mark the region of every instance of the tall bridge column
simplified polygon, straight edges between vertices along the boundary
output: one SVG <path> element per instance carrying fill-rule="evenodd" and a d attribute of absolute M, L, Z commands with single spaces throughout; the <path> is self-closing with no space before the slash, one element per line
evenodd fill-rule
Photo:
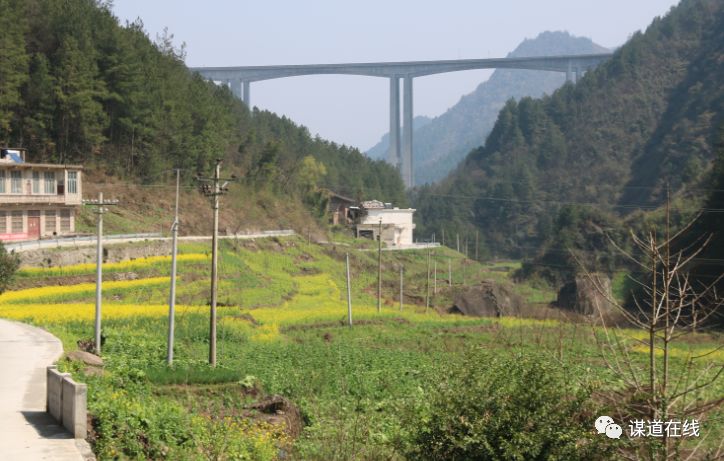
<path fill-rule="evenodd" d="M 566 82 L 570 82 L 572 79 L 572 64 L 570 60 L 569 59 L 566 71 Z"/>
<path fill-rule="evenodd" d="M 389 137 L 388 162 L 402 172 L 402 159 L 400 153 L 400 106 L 399 83 L 399 77 L 390 77 L 390 122 Z"/>
<path fill-rule="evenodd" d="M 414 186 L 413 167 L 413 76 L 404 76 L 403 103 L 403 128 L 402 151 L 402 175 L 404 183 L 408 188 Z"/>
<path fill-rule="evenodd" d="M 242 99 L 249 109 L 251 109 L 250 90 L 250 81 L 244 81 L 242 82 L 243 86 L 243 95 Z"/>
<path fill-rule="evenodd" d="M 237 98 L 242 99 L 242 83 L 240 79 L 230 79 L 232 80 L 228 80 L 228 84 L 232 92 Z"/>

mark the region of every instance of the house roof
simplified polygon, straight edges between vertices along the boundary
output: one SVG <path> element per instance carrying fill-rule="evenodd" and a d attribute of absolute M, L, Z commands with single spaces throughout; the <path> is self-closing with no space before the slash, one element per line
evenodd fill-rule
<path fill-rule="evenodd" d="M 331 197 L 334 197 L 346 202 L 353 203 L 357 203 L 357 200 L 342 195 L 328 189 L 325 189 L 326 193 Z"/>

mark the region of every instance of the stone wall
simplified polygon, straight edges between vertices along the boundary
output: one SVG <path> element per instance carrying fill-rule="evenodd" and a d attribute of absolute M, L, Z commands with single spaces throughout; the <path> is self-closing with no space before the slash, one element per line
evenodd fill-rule
<path fill-rule="evenodd" d="M 20 253 L 21 261 L 21 267 L 60 267 L 77 264 L 88 263 L 96 263 L 96 246 L 84 246 L 75 248 L 71 247 L 34 250 Z M 131 259 L 170 254 L 171 250 L 171 241 L 145 241 L 144 242 L 104 245 L 104 262 L 118 262 Z"/>

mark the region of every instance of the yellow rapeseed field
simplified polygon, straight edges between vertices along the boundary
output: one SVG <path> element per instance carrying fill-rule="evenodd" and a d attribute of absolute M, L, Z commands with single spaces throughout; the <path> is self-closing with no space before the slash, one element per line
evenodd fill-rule
<path fill-rule="evenodd" d="M 51 299 L 60 297 L 70 294 L 78 294 L 86 292 L 94 292 L 96 287 L 95 283 L 84 283 L 80 284 L 61 286 L 49 286 L 4 292 L 0 297 L 0 305 L 7 303 L 15 303 L 25 301 L 36 302 L 43 299 Z M 154 277 L 142 279 L 122 281 L 109 281 L 103 283 L 103 289 L 132 288 L 156 285 L 164 283 L 170 283 L 170 277 Z"/>
<path fill-rule="evenodd" d="M 81 304 L 22 304 L 0 305 L 0 317 L 17 320 L 26 320 L 38 324 L 60 323 L 80 321 L 93 321 L 95 314 L 95 305 L 91 303 L 83 303 Z M 109 319 L 127 318 L 137 316 L 158 317 L 168 315 L 169 305 L 138 305 L 105 303 L 102 308 L 102 314 L 104 318 Z M 196 306 L 176 305 L 176 313 L 180 315 L 186 313 L 208 313 L 208 306 Z"/>

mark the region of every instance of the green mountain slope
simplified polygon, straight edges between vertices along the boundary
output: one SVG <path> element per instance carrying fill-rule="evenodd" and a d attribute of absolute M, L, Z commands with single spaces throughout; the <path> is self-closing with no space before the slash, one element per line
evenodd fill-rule
<path fill-rule="evenodd" d="M 704 199 L 700 189 L 707 180 L 714 156 L 713 142 L 722 116 L 724 90 L 720 80 L 724 70 L 724 8 L 722 2 L 711 0 L 684 0 L 665 17 L 656 19 L 645 32 L 634 35 L 609 61 L 586 75 L 577 85 L 566 85 L 549 97 L 508 102 L 499 115 L 496 123 L 484 146 L 470 153 L 463 164 L 438 186 L 420 188 L 414 204 L 420 211 L 423 232 L 439 232 L 445 227 L 481 231 L 491 252 L 531 256 L 555 231 L 555 222 L 563 205 L 577 204 L 604 213 L 627 217 L 631 211 L 656 207 L 663 202 L 663 185 L 669 181 L 676 200 L 684 200 L 680 212 Z"/>
<path fill-rule="evenodd" d="M 272 194 L 265 197 L 314 210 L 322 209 L 324 198 L 316 192 L 322 186 L 347 195 L 401 203 L 406 200 L 403 186 L 395 170 L 381 161 L 372 161 L 356 150 L 311 137 L 306 128 L 267 112 L 250 111 L 225 88 L 213 84 L 190 72 L 184 64 L 184 50 L 174 45 L 173 36 L 166 33 L 154 43 L 147 36 L 140 21 L 120 26 L 110 10 L 110 2 L 90 0 L 0 0 L 0 144 L 28 148 L 30 161 L 71 162 L 84 164 L 93 177 L 97 171 L 136 182 L 153 183 L 166 170 L 177 167 L 185 169 L 188 180 L 198 173 L 208 174 L 217 157 L 226 159 L 225 169 L 242 177 L 246 190 L 245 198 L 261 189 Z"/>
<path fill-rule="evenodd" d="M 499 69 L 493 73 L 489 79 L 478 86 L 475 91 L 462 97 L 458 103 L 443 114 L 420 126 L 415 125 L 414 142 L 416 182 L 422 184 L 440 180 L 457 166 L 471 150 L 483 144 L 494 124 L 500 110 L 510 98 L 519 99 L 526 96 L 537 97 L 550 94 L 565 82 L 565 75 L 557 72 Z M 567 32 L 543 32 L 533 39 L 525 39 L 508 57 L 514 57 L 607 52 L 608 50 L 597 45 L 587 38 L 570 36 Z M 386 159 L 389 142 L 387 134 L 380 143 L 366 152 L 371 158 Z"/>

